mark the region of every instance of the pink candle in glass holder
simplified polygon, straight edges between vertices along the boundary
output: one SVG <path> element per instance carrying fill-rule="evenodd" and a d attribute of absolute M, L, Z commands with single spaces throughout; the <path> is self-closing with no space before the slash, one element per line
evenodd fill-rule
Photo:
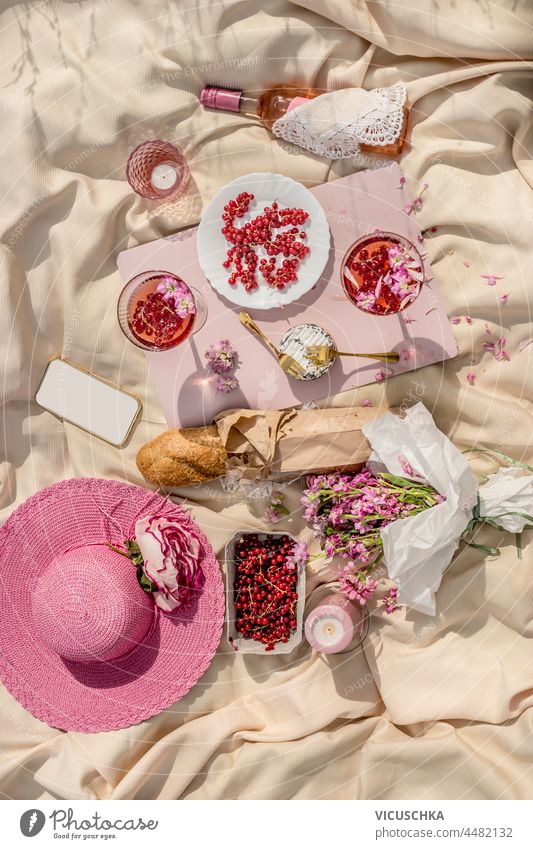
<path fill-rule="evenodd" d="M 358 639 L 362 635 L 364 619 L 364 613 L 361 607 L 351 602 L 347 597 L 340 593 L 332 593 L 318 602 L 316 607 L 309 614 L 305 622 L 305 636 L 312 648 L 319 652 L 326 654 L 334 654 L 347 650 L 351 645 L 355 648 Z"/>
<path fill-rule="evenodd" d="M 126 169 L 126 175 L 132 189 L 140 196 L 147 199 L 167 199 L 178 196 L 186 189 L 189 178 L 189 171 L 185 160 L 180 151 L 171 143 L 161 140 L 150 140 L 141 144 L 133 150 L 129 157 Z"/>

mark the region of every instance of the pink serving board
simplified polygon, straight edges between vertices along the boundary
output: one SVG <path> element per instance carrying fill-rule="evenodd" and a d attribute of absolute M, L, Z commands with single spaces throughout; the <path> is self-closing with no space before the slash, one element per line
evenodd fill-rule
<path fill-rule="evenodd" d="M 278 409 L 320 399 L 347 389 L 375 382 L 376 375 L 383 367 L 388 377 L 454 357 L 458 349 L 447 315 L 433 282 L 426 284 L 416 302 L 399 315 L 375 317 L 358 310 L 345 296 L 340 281 L 340 264 L 349 247 L 357 238 L 378 228 L 404 235 L 417 245 L 424 257 L 424 247 L 416 241 L 421 232 L 413 216 L 406 215 L 403 208 L 409 199 L 400 181 L 402 175 L 398 165 L 362 172 L 311 189 L 325 209 L 331 231 L 331 255 L 321 278 L 307 295 L 286 307 L 267 311 L 249 311 L 276 344 L 290 326 L 304 322 L 318 323 L 333 335 L 339 350 L 368 351 L 397 350 L 403 353 L 400 363 L 387 366 L 376 361 L 339 357 L 327 374 L 318 380 L 303 382 L 288 377 L 262 342 L 241 326 L 237 316 L 242 307 L 234 306 L 214 291 L 200 269 L 196 251 L 196 227 L 120 253 L 117 262 L 123 282 L 146 270 L 165 270 L 175 273 L 204 294 L 208 310 L 207 320 L 201 330 L 185 343 L 170 351 L 145 354 L 169 426 L 194 426 L 210 423 L 219 412 L 230 408 Z M 235 373 L 240 383 L 240 388 L 226 394 L 216 391 L 215 380 L 205 369 L 205 350 L 218 340 L 228 337 L 239 352 L 239 363 Z M 425 259 L 427 277 L 433 276 Z"/>

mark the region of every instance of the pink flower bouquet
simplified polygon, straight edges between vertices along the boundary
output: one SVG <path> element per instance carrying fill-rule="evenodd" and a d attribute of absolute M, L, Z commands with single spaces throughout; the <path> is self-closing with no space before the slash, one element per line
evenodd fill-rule
<path fill-rule="evenodd" d="M 339 555 L 350 560 L 339 576 L 345 594 L 362 604 L 374 594 L 376 584 L 371 571 L 381 560 L 395 585 L 382 601 L 387 612 L 395 610 L 401 602 L 422 613 L 434 615 L 436 610 L 435 594 L 461 540 L 488 555 L 499 555 L 499 548 L 476 543 L 478 528 L 487 526 L 516 534 L 517 552 L 521 556 L 520 536 L 523 530 L 533 527 L 533 473 L 533 468 L 490 448 L 477 449 L 509 463 L 479 484 L 466 458 L 436 426 L 430 413 L 418 402 L 401 417 L 389 412 L 363 425 L 362 430 L 374 451 L 360 475 L 324 475 L 310 478 L 303 497 L 304 515 L 313 528 L 327 556 Z"/>

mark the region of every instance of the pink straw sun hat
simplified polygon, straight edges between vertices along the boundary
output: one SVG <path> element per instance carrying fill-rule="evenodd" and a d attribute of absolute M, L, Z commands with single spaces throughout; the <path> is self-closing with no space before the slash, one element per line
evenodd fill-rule
<path fill-rule="evenodd" d="M 108 480 L 77 479 L 60 482 L 35 494 L 15 510 L 0 530 L 0 678 L 13 696 L 37 718 L 64 731 L 97 732 L 127 727 L 155 715 L 183 697 L 206 671 L 219 645 L 224 617 L 224 589 L 218 561 L 207 539 L 186 511 L 159 495 L 128 484 Z M 152 564 L 140 557 L 133 561 L 107 545 L 123 550 L 126 541 L 142 535 L 151 552 L 161 527 L 174 553 L 184 551 L 179 580 L 171 582 L 176 570 Z M 143 580 L 154 592 L 146 592 L 140 587 Z M 156 584 L 139 571 L 143 568 Z"/>

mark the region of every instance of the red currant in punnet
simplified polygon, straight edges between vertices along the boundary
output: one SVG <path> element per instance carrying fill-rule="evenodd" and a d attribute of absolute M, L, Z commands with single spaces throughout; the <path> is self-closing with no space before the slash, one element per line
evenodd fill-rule
<path fill-rule="evenodd" d="M 297 587 L 298 576 L 287 560 L 294 546 L 288 536 L 266 535 L 261 541 L 257 534 L 243 534 L 235 543 L 235 575 L 233 587 L 235 614 L 235 630 L 240 634 L 265 646 L 265 651 L 274 651 L 277 643 L 287 643 L 297 625 L 296 607 L 298 598 Z"/>

